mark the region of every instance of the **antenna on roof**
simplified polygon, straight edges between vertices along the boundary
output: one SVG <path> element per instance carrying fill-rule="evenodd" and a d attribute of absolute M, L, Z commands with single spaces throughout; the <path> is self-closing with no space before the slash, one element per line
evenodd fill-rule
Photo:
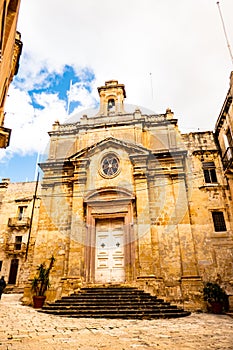
<path fill-rule="evenodd" d="M 150 76 L 150 80 L 151 94 L 151 108 L 153 111 L 155 106 L 154 105 L 154 99 L 153 84 L 153 79 L 151 71 L 149 74 Z"/>
<path fill-rule="evenodd" d="M 70 84 L 69 91 L 67 93 L 68 100 L 67 101 L 67 111 L 66 111 L 68 116 L 69 116 L 70 106 L 71 96 L 72 84 L 72 80 L 70 80 Z"/>
<path fill-rule="evenodd" d="M 150 80 L 151 88 L 151 92 L 152 102 L 154 100 L 153 91 L 153 83 L 152 78 L 152 74 L 150 71 L 149 75 L 150 73 Z"/>
<path fill-rule="evenodd" d="M 222 22 L 224 33 L 228 48 L 232 63 L 233 65 L 233 57 L 230 45 L 227 34 L 226 29 L 224 22 L 224 21 L 221 11 L 219 1 L 217 1 L 217 5 L 219 10 L 220 17 Z"/>
<path fill-rule="evenodd" d="M 38 151 L 37 156 L 35 170 L 34 176 L 34 180 L 35 182 L 37 178 L 37 174 L 39 173 L 39 165 L 40 155 L 40 151 Z"/>

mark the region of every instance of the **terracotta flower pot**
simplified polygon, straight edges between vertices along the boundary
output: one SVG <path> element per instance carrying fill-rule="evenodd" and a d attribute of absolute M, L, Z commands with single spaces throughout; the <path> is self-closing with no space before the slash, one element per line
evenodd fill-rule
<path fill-rule="evenodd" d="M 212 313 L 217 314 L 222 314 L 223 312 L 223 303 L 219 302 L 212 302 L 211 305 L 211 309 Z"/>
<path fill-rule="evenodd" d="M 33 296 L 33 304 L 34 308 L 42 308 L 44 304 L 46 297 L 44 296 Z"/>

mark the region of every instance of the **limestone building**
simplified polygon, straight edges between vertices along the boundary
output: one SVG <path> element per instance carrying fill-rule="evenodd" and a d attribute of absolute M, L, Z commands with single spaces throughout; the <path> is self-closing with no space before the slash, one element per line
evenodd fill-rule
<path fill-rule="evenodd" d="M 3 179 L 0 183 L 0 274 L 4 276 L 8 284 L 8 289 L 20 290 L 22 291 L 29 278 L 29 271 L 30 257 L 32 258 L 33 243 L 36 237 L 40 200 L 40 185 L 38 185 L 34 182 L 10 183 L 10 179 Z"/>
<path fill-rule="evenodd" d="M 224 103 L 220 112 L 220 114 L 216 123 L 215 130 L 216 139 L 218 143 L 222 160 L 224 172 L 226 179 L 231 191 L 231 196 L 233 199 L 233 139 L 233 101 L 232 103 L 233 95 L 233 72 L 231 72 L 230 79 L 230 85 Z"/>
<path fill-rule="evenodd" d="M 147 110 L 125 105 L 124 101 L 126 93 L 124 85 L 112 80 L 98 88 L 100 99 L 99 111 L 89 111 L 81 117 L 76 115 L 70 123 L 62 124 L 56 121 L 50 134 L 50 147 L 48 159 L 40 165 L 44 173 L 41 185 L 41 201 L 37 233 L 32 242 L 30 278 L 34 276 L 36 267 L 43 261 L 48 261 L 52 254 L 57 258 L 52 273 L 52 284 L 46 296 L 50 301 L 69 294 L 84 285 L 117 283 L 137 286 L 176 303 L 183 303 L 187 308 L 196 309 L 203 307 L 201 290 L 205 281 L 218 281 L 225 287 L 229 294 L 233 294 L 233 229 L 231 198 L 229 189 L 222 166 L 221 157 L 212 132 L 200 132 L 181 135 L 179 131 L 177 121 L 169 108 L 164 114 L 155 114 Z M 29 284 L 24 293 L 24 301 L 29 302 L 31 297 Z"/>
<path fill-rule="evenodd" d="M 9 145 L 11 130 L 4 126 L 4 107 L 8 89 L 10 84 L 13 79 L 14 75 L 17 74 L 22 47 L 21 37 L 20 33 L 16 31 L 17 22 L 20 4 L 20 0 L 0 0 L 0 148 L 5 148 Z"/>

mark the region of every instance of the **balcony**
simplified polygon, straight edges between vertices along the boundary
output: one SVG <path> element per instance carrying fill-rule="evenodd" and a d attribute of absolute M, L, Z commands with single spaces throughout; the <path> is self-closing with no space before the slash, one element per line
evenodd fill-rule
<path fill-rule="evenodd" d="M 2 125 L 0 125 L 0 148 L 5 148 L 9 146 L 9 142 L 11 133 L 11 129 L 6 128 Z"/>
<path fill-rule="evenodd" d="M 19 244 L 17 243 L 6 243 L 5 250 L 6 253 L 11 254 L 16 254 L 25 253 L 26 251 L 26 244 L 24 243 Z"/>
<path fill-rule="evenodd" d="M 233 158 L 233 147 L 228 147 L 222 159 L 223 165 L 224 170 L 228 170 L 233 168 L 232 166 Z"/>
<path fill-rule="evenodd" d="M 30 218 L 28 217 L 21 217 L 23 218 L 16 217 L 12 217 L 14 218 L 9 218 L 8 221 L 8 226 L 11 227 L 23 228 L 31 226 L 30 225 Z"/>

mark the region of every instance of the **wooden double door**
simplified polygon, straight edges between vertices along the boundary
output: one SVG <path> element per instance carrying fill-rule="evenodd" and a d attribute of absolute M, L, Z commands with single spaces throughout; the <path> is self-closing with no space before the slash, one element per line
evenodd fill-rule
<path fill-rule="evenodd" d="M 125 282 L 125 258 L 124 225 L 124 218 L 109 218 L 107 219 L 96 219 L 96 238 L 95 271 L 95 283 L 118 283 Z"/>

